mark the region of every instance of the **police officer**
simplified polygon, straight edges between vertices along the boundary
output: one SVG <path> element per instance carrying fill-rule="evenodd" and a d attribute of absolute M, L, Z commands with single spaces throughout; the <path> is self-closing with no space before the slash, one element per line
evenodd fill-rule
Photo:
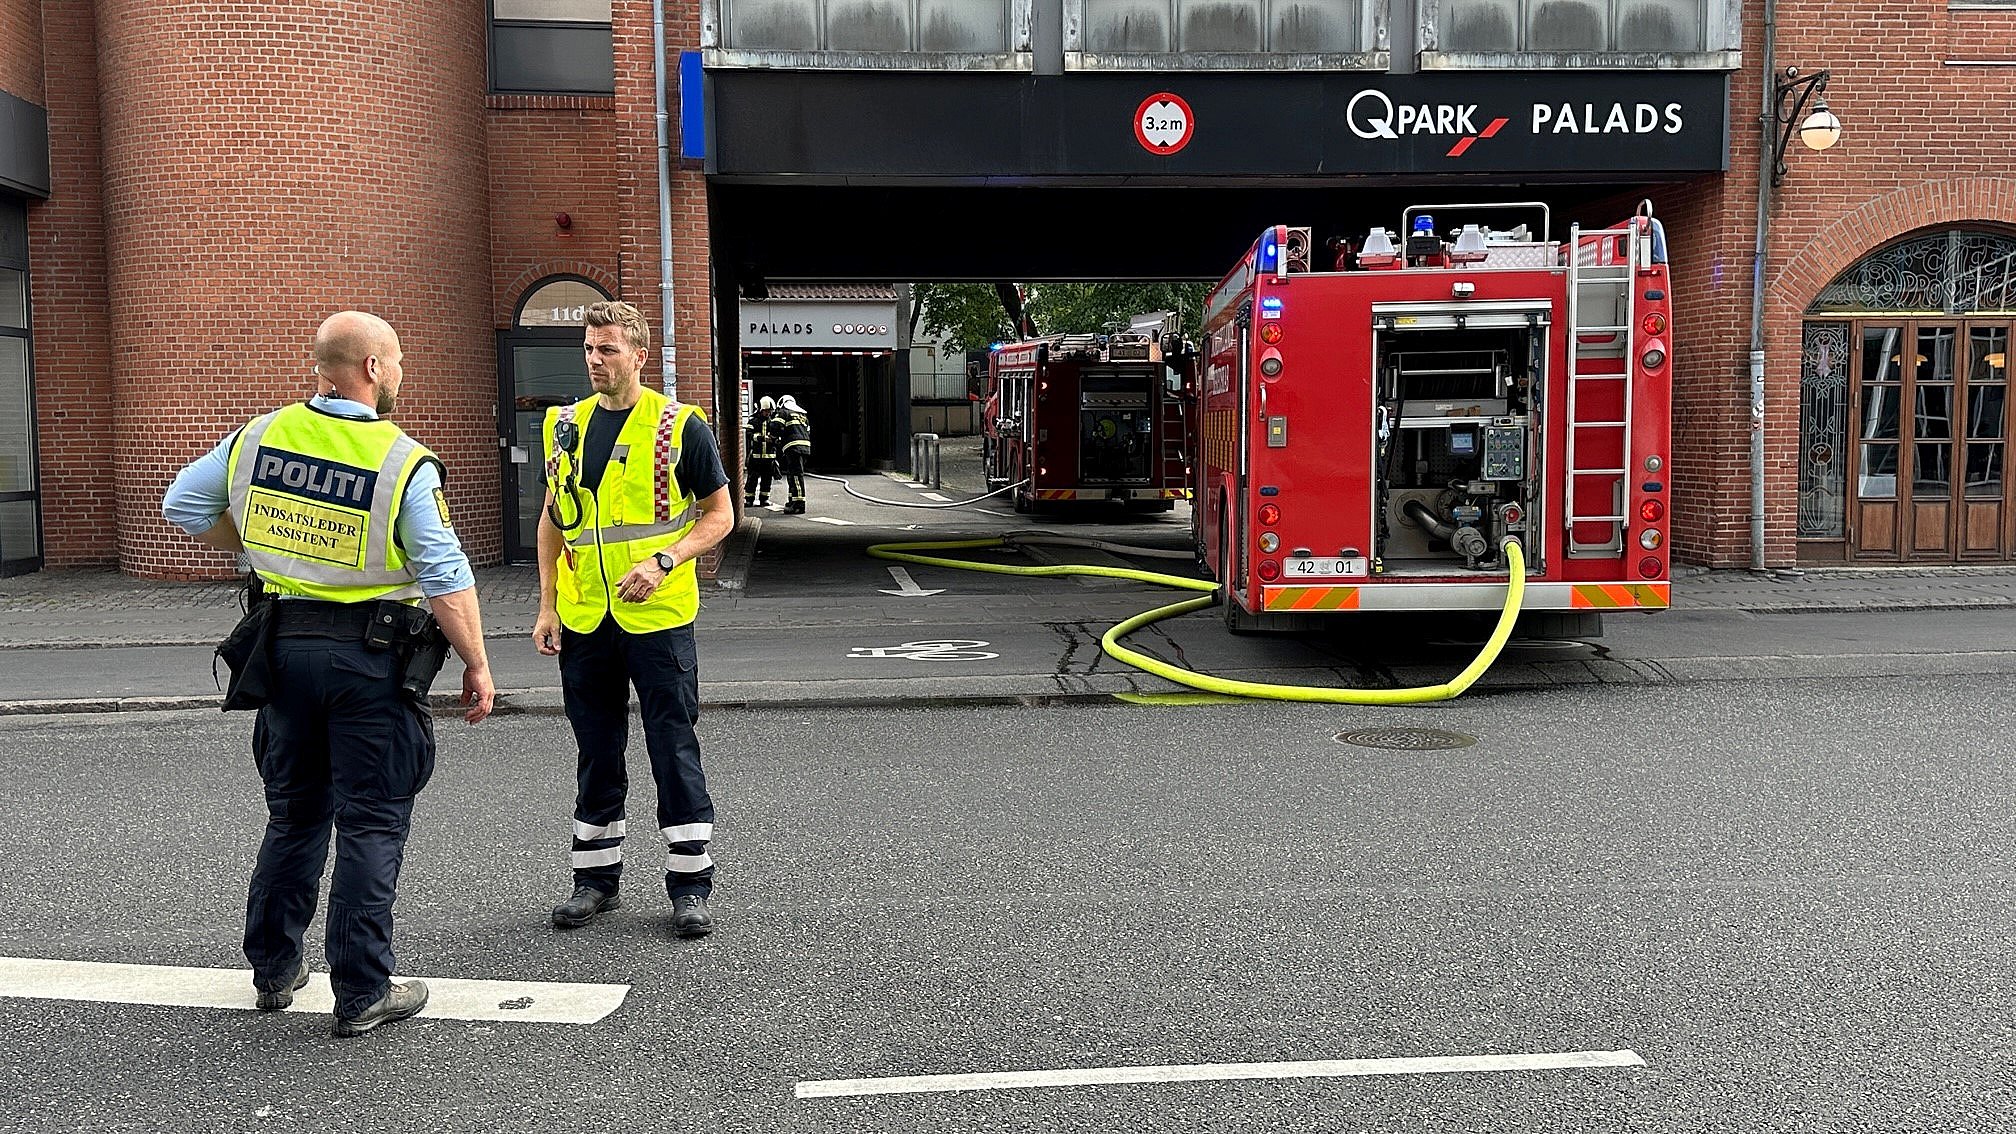
<path fill-rule="evenodd" d="M 747 459 L 744 506 L 768 506 L 771 485 L 778 472 L 776 431 L 773 427 L 776 403 L 770 396 L 763 396 L 745 431 Z"/>
<path fill-rule="evenodd" d="M 778 403 L 782 434 L 781 459 L 790 497 L 785 508 L 787 513 L 803 514 L 806 510 L 805 473 L 811 452 L 809 417 L 791 395 L 785 395 Z"/>
<path fill-rule="evenodd" d="M 270 816 L 249 889 L 244 947 L 261 1011 L 285 1009 L 308 977 L 302 941 L 314 911 L 333 826 L 338 838 L 324 944 L 335 995 L 334 1035 L 355 1036 L 418 1013 L 429 997 L 422 981 L 393 982 L 392 909 L 415 796 L 431 776 L 436 745 L 423 695 L 401 690 L 406 660 L 432 626 L 416 602 L 425 594 L 441 631 L 465 664 L 461 696 L 472 725 L 490 714 L 495 690 L 485 654 L 473 574 L 449 521 L 439 459 L 387 420 L 403 385 L 402 352 L 393 327 L 374 315 L 348 310 L 325 319 L 315 337 L 317 396 L 257 418 L 181 471 L 163 500 L 163 515 L 209 546 L 242 553 L 273 600 L 272 698 L 259 712 L 252 741 Z"/>
<path fill-rule="evenodd" d="M 563 701 L 579 747 L 572 852 L 574 890 L 551 914 L 555 926 L 572 929 L 620 906 L 619 881 L 625 854 L 629 686 L 636 688 L 657 795 L 656 822 L 668 846 L 665 886 L 673 908 L 672 930 L 684 937 L 711 933 L 713 803 L 707 790 L 697 735 L 698 684 L 693 626 L 700 605 L 694 561 L 728 534 L 734 524 L 732 496 L 717 445 L 702 413 L 641 384 L 650 331 L 639 310 L 626 302 L 599 302 L 586 308 L 584 346 L 594 396 L 549 411 L 544 424 L 548 480 L 547 507 L 538 532 L 541 605 L 532 636 L 540 653 L 560 656 Z"/>

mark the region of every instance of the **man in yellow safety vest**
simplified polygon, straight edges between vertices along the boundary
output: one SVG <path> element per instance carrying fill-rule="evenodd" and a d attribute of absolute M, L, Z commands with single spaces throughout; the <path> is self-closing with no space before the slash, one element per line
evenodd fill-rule
<path fill-rule="evenodd" d="M 657 824 L 668 846 L 666 884 L 676 933 L 694 937 L 711 931 L 713 805 L 707 790 L 695 726 L 699 700 L 693 623 L 700 603 L 694 561 L 728 535 L 734 524 L 732 495 L 714 435 L 699 410 L 642 385 L 651 332 L 640 311 L 627 302 L 600 302 L 586 308 L 584 344 L 593 397 L 549 411 L 544 424 L 548 493 L 538 535 L 541 605 L 532 636 L 540 653 L 559 656 L 564 702 L 579 747 L 572 845 L 573 893 L 551 913 L 555 926 L 572 929 L 620 906 L 619 881 L 623 861 L 629 685 L 636 688 L 657 795 Z"/>

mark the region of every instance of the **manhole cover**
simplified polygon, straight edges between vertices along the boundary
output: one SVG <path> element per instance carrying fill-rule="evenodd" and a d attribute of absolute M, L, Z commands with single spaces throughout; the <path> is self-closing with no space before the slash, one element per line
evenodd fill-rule
<path fill-rule="evenodd" d="M 1337 734 L 1334 739 L 1340 743 L 1380 749 L 1415 751 L 1447 750 L 1470 746 L 1476 742 L 1476 738 L 1466 734 L 1444 730 L 1420 728 L 1386 728 L 1353 731 Z"/>

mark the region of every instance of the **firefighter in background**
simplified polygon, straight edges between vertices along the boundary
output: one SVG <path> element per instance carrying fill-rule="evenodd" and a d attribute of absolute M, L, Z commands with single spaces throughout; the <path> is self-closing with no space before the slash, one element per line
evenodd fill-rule
<path fill-rule="evenodd" d="M 539 653 L 559 657 L 564 706 L 578 746 L 577 789 L 572 826 L 573 892 L 551 912 L 555 927 L 576 928 L 621 905 L 618 888 L 624 858 L 630 687 L 635 686 L 656 791 L 656 825 L 667 845 L 665 881 L 675 934 L 696 937 L 711 931 L 713 805 L 707 788 L 695 726 L 700 703 L 694 628 L 700 600 L 694 561 L 728 535 L 734 524 L 732 492 L 712 431 L 699 411 L 641 383 L 650 341 L 649 326 L 635 306 L 607 300 L 586 306 L 584 344 L 593 396 L 549 411 L 544 423 L 548 492 L 538 535 L 541 604 L 532 635 Z"/>
<path fill-rule="evenodd" d="M 811 432 L 809 417 L 792 396 L 786 395 L 780 400 L 778 407 L 782 428 L 781 459 L 789 493 L 786 512 L 800 514 L 806 513 L 805 471 L 811 454 Z"/>
<path fill-rule="evenodd" d="M 760 398 L 757 411 L 751 418 L 745 430 L 747 467 L 744 506 L 768 506 L 772 482 L 778 476 L 778 424 L 775 420 L 776 403 L 770 396 Z"/>

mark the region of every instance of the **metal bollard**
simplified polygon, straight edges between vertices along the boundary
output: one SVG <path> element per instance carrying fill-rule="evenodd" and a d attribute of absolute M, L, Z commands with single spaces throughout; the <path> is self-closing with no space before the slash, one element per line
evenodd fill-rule
<path fill-rule="evenodd" d="M 922 484 L 928 483 L 934 489 L 942 487 L 942 451 L 939 434 L 931 433 L 917 433 L 912 435 L 911 465 L 913 481 Z"/>

